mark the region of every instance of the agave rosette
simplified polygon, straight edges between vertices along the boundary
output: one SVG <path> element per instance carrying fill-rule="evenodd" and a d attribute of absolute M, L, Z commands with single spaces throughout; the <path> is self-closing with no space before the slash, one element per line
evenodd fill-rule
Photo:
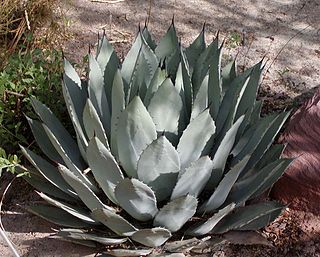
<path fill-rule="evenodd" d="M 273 201 L 250 204 L 251 200 L 262 194 L 281 176 L 292 160 L 279 158 L 284 146 L 271 144 L 289 114 L 286 112 L 260 117 L 261 103 L 256 97 L 263 66 L 261 62 L 237 75 L 235 61 L 221 68 L 222 47 L 216 37 L 210 45 L 205 44 L 204 29 L 189 47 L 184 48 L 180 45 L 173 23 L 157 46 L 146 27 L 139 32 L 131 49 L 121 64 L 112 46 L 104 35 L 98 43 L 96 56 L 89 55 L 88 79 L 82 80 L 69 62 L 65 60 L 63 80 L 63 93 L 76 136 L 75 140 L 50 110 L 36 99 L 31 100 L 39 120 L 28 119 L 36 141 L 48 160 L 41 157 L 26 148 L 22 147 L 23 152 L 34 167 L 30 177 L 25 177 L 47 203 L 31 206 L 30 211 L 63 227 L 56 232 L 57 237 L 93 247 L 98 244 L 109 245 L 109 253 L 115 255 L 148 254 L 155 248 L 164 244 L 173 234 L 200 238 L 209 235 L 225 233 L 232 230 L 256 230 L 265 226 L 281 213 L 283 205 Z M 140 243 L 142 248 L 132 250 L 121 247 L 128 239 Z"/>

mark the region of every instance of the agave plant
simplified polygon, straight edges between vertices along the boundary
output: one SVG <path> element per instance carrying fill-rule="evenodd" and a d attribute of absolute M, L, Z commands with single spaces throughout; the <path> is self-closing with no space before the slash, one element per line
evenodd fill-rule
<path fill-rule="evenodd" d="M 27 118 L 37 143 L 48 159 L 44 159 L 28 149 L 21 146 L 23 152 L 35 169 L 30 169 L 31 176 L 24 178 L 34 187 L 45 203 L 30 207 L 31 212 L 63 227 L 56 231 L 56 237 L 89 246 L 106 245 L 108 253 L 117 256 L 146 255 L 165 244 L 164 251 L 179 251 L 172 240 L 191 237 L 194 246 L 208 237 L 234 230 L 258 230 L 274 220 L 285 206 L 273 201 L 257 202 L 253 200 L 270 188 L 281 175 L 292 160 L 279 158 L 284 146 L 271 144 L 288 116 L 288 112 L 260 117 L 261 103 L 256 97 L 263 66 L 262 61 L 238 75 L 234 61 L 221 68 L 222 47 L 219 43 L 218 36 L 207 47 L 204 37 L 204 29 L 189 47 L 184 48 L 180 45 L 173 23 L 157 46 L 147 28 L 140 30 L 131 49 L 121 65 L 115 52 L 104 35 L 98 42 L 96 55 L 89 54 L 89 66 L 87 79 L 82 80 L 69 62 L 64 59 L 63 90 L 65 101 L 76 135 L 75 139 L 70 135 L 51 111 L 36 99 L 31 100 L 39 120 Z"/>

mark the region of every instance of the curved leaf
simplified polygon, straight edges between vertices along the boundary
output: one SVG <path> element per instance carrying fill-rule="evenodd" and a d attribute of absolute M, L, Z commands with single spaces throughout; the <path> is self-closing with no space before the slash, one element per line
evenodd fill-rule
<path fill-rule="evenodd" d="M 214 122 L 211 117 L 208 109 L 202 113 L 190 122 L 188 126 L 184 131 L 180 139 L 180 141 L 177 147 L 177 150 L 179 154 L 181 163 L 181 169 L 188 167 L 192 162 L 200 158 L 202 152 L 211 136 L 215 133 L 215 127 Z"/>
<path fill-rule="evenodd" d="M 210 233 L 211 230 L 227 215 L 235 208 L 235 204 L 233 203 L 232 203 L 221 209 L 210 218 L 205 221 L 195 225 L 187 230 L 186 233 L 187 235 L 196 236 L 201 236 Z"/>
<path fill-rule="evenodd" d="M 90 53 L 89 58 L 89 70 L 88 89 L 89 97 L 99 116 L 108 137 L 110 136 L 110 132 L 111 116 L 109 105 L 106 95 L 104 84 L 104 80 L 102 72 L 98 63 L 94 57 Z"/>
<path fill-rule="evenodd" d="M 144 149 L 157 137 L 156 130 L 155 126 L 150 116 L 142 102 L 140 98 L 136 96 L 123 112 L 120 118 L 118 126 L 117 139 L 119 158 L 121 164 L 127 174 L 132 177 L 137 177 L 137 163 L 140 156 Z"/>
<path fill-rule="evenodd" d="M 110 152 L 110 150 L 105 147 L 98 138 L 94 137 L 89 143 L 87 151 L 87 157 L 89 165 L 94 176 L 103 191 L 111 201 L 117 204 L 117 201 L 114 195 L 114 190 L 117 184 L 124 178 L 120 168 L 114 158 Z"/>
<path fill-rule="evenodd" d="M 240 173 L 241 173 L 248 161 L 250 157 L 251 156 L 246 156 L 246 157 L 233 167 L 225 176 L 214 191 L 214 192 L 208 200 L 201 206 L 200 211 L 206 212 L 210 212 L 214 210 L 219 208 L 225 201 L 232 187 L 238 178 Z"/>
<path fill-rule="evenodd" d="M 142 244 L 146 246 L 152 247 L 156 247 L 160 246 L 168 240 L 171 236 L 171 232 L 168 230 L 164 228 L 156 227 L 158 228 L 146 229 L 142 229 L 132 234 L 131 239 Z"/>
<path fill-rule="evenodd" d="M 207 75 L 203 80 L 200 87 L 198 92 L 195 98 L 192 108 L 191 116 L 191 120 L 198 116 L 201 113 L 208 107 L 208 86 L 209 76 Z"/>
<path fill-rule="evenodd" d="M 256 230 L 261 228 L 265 226 L 274 220 L 280 214 L 284 207 L 283 205 L 276 202 L 264 202 L 266 203 L 261 203 L 243 207 L 238 209 L 233 213 L 228 215 L 215 226 L 212 231 L 214 233 L 223 233 L 227 232 L 231 230 Z"/>
<path fill-rule="evenodd" d="M 24 155 L 29 161 L 41 174 L 45 179 L 58 188 L 69 195 L 75 198 L 77 198 L 77 196 L 73 189 L 68 185 L 62 177 L 57 168 L 52 165 L 48 162 L 30 150 L 21 146 L 20 147 Z"/>
<path fill-rule="evenodd" d="M 142 153 L 138 162 L 138 168 L 137 173 L 139 179 L 150 186 L 154 191 L 158 201 L 163 200 L 170 195 L 175 184 L 177 175 L 180 169 L 180 162 L 178 154 L 172 144 L 167 140 L 165 136 L 161 136 L 150 144 Z"/>
<path fill-rule="evenodd" d="M 111 211 L 114 211 L 114 209 L 105 205 L 101 201 L 90 188 L 86 185 L 75 175 L 68 169 L 64 166 L 59 164 L 58 168 L 61 174 L 66 181 L 77 193 L 79 197 L 87 207 L 91 210 L 105 208 Z"/>
<path fill-rule="evenodd" d="M 176 199 L 170 202 L 163 207 L 158 213 L 155 217 L 153 222 L 154 226 L 162 226 L 168 229 L 172 232 L 176 232 L 195 214 L 198 202 L 196 198 L 192 196 L 188 195 Z"/>
<path fill-rule="evenodd" d="M 126 220 L 122 217 L 114 212 L 110 211 L 106 209 L 96 209 L 92 211 L 92 215 L 95 219 L 99 221 L 111 230 L 117 234 L 123 236 L 129 236 L 133 234 L 133 233 L 137 231 L 137 229 Z"/>
<path fill-rule="evenodd" d="M 57 234 L 58 236 L 79 240 L 87 240 L 97 242 L 104 245 L 117 245 L 123 243 L 127 241 L 127 238 L 119 238 L 102 235 L 97 234 L 93 233 L 89 233 L 79 229 L 60 229 Z"/>
<path fill-rule="evenodd" d="M 108 139 L 105 130 L 98 114 L 90 99 L 87 99 L 83 114 L 83 120 L 84 126 L 87 136 L 89 140 L 93 138 L 95 136 L 108 148 L 109 148 Z"/>
<path fill-rule="evenodd" d="M 45 205 L 35 205 L 37 206 L 32 206 L 28 208 L 28 211 L 48 221 L 58 225 L 61 226 L 76 228 L 82 228 L 90 226 L 88 225 L 90 224 L 86 223 L 80 219 L 79 219 L 65 211 L 59 208 L 51 206 Z"/>
<path fill-rule="evenodd" d="M 31 98 L 31 102 L 34 109 L 37 114 L 41 119 L 45 125 L 45 126 L 49 128 L 52 133 L 59 142 L 69 156 L 73 163 L 80 169 L 85 168 L 85 165 L 78 147 L 77 145 L 71 136 L 56 117 L 47 107 L 34 98 Z M 50 137 L 51 144 L 54 144 L 51 139 Z M 54 146 L 59 153 L 61 155 L 58 149 Z M 46 127 L 45 129 L 46 133 L 47 133 Z"/>
<path fill-rule="evenodd" d="M 190 167 L 186 168 L 180 175 L 180 177 L 172 192 L 171 199 L 175 199 L 188 194 L 197 197 L 202 191 L 210 177 L 213 165 L 212 161 L 208 156 L 204 156 L 191 164 Z"/>
<path fill-rule="evenodd" d="M 207 189 L 212 189 L 216 187 L 216 186 L 220 181 L 223 174 L 228 157 L 232 148 L 234 144 L 237 131 L 244 118 L 244 116 L 242 116 L 236 121 L 226 134 L 219 145 L 217 150 L 214 155 L 213 162 L 213 171 L 210 179 L 207 185 Z"/>
<path fill-rule="evenodd" d="M 55 207 L 60 208 L 68 213 L 73 216 L 89 224 L 99 224 L 93 219 L 92 219 L 88 211 L 87 211 L 80 207 L 76 206 L 74 206 L 70 204 L 56 200 L 42 193 L 38 192 L 37 192 L 40 197 L 52 205 L 57 206 Z"/>
<path fill-rule="evenodd" d="M 147 221 L 153 218 L 158 211 L 156 203 L 156 198 L 153 191 L 147 185 L 136 179 L 129 179 L 127 178 L 119 182 L 119 183 L 115 188 L 115 196 L 120 206 L 128 213 L 133 217 L 138 220 L 143 221 Z"/>
<path fill-rule="evenodd" d="M 45 125 L 43 125 L 46 132 L 51 142 L 62 157 L 64 161 L 64 162 L 68 167 L 71 172 L 81 180 L 83 184 L 84 184 L 94 191 L 97 192 L 98 190 L 94 184 L 94 182 L 90 181 L 88 177 L 82 173 L 82 172 L 76 165 L 70 157 L 73 154 L 69 152 L 71 150 L 66 147 L 64 142 L 61 143 L 55 136 L 51 130 Z"/>
<path fill-rule="evenodd" d="M 26 118 L 36 141 L 42 152 L 49 158 L 53 161 L 63 164 L 64 162 L 62 158 L 53 145 L 47 135 L 42 123 L 36 120 L 34 120 L 26 116 Z"/>

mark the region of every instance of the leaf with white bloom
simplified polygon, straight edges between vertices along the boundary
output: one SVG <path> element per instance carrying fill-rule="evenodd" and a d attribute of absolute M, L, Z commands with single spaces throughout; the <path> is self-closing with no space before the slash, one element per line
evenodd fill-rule
<path fill-rule="evenodd" d="M 158 227 L 150 229 L 142 229 L 132 234 L 131 239 L 142 244 L 146 246 L 152 247 L 156 247 L 160 246 L 168 240 L 171 236 L 171 232 L 168 230 L 164 228 Z"/>
<path fill-rule="evenodd" d="M 153 96 L 148 107 L 148 111 L 154 122 L 156 126 L 157 131 L 164 131 L 168 134 L 169 140 L 172 134 L 174 141 L 174 135 L 178 135 L 178 123 L 182 107 L 182 101 L 180 96 L 176 89 L 172 83 L 170 78 L 167 78 L 162 84 L 157 91 Z"/>
<path fill-rule="evenodd" d="M 125 219 L 121 216 L 112 211 L 110 211 L 106 209 L 96 209 L 92 211 L 92 217 L 99 221 L 111 230 L 117 234 L 121 236 L 130 236 L 135 232 L 139 230 L 136 228 Z"/>
<path fill-rule="evenodd" d="M 196 224 L 192 227 L 187 230 L 186 233 L 187 235 L 196 236 L 201 236 L 210 233 L 211 230 L 227 215 L 234 209 L 236 205 L 233 203 L 232 203 L 220 210 L 216 213 L 210 218 L 205 221 L 200 223 L 201 224 Z"/>
<path fill-rule="evenodd" d="M 184 131 L 180 139 L 180 141 L 177 147 L 177 150 L 179 154 L 181 163 L 181 169 L 188 167 L 192 162 L 200 158 L 202 152 L 211 136 L 215 133 L 215 126 L 214 122 L 211 117 L 208 109 L 207 109 L 190 122 L 188 126 Z"/>
<path fill-rule="evenodd" d="M 142 182 L 136 179 L 130 179 L 126 178 L 119 182 L 115 189 L 115 196 L 120 206 L 128 213 L 133 217 L 138 220 L 143 221 L 147 221 L 153 218 L 158 211 L 157 207 L 157 203 L 155 195 L 151 188 Z"/>
<path fill-rule="evenodd" d="M 210 212 L 219 208 L 225 201 L 232 187 L 238 178 L 240 174 L 246 165 L 250 157 L 251 156 L 247 156 L 238 163 L 227 173 L 226 174 L 217 187 L 214 191 L 214 192 L 206 202 L 201 206 L 200 211 L 206 212 Z"/>
<path fill-rule="evenodd" d="M 187 168 L 181 172 L 180 177 L 172 192 L 171 199 L 175 199 L 188 194 L 197 197 L 202 191 L 210 177 L 213 165 L 212 160 L 207 156 L 205 156 L 195 161 Z"/>
<path fill-rule="evenodd" d="M 109 148 L 108 139 L 105 130 L 98 114 L 90 99 L 87 99 L 83 114 L 83 118 L 84 126 L 87 136 L 89 140 L 95 136 L 108 148 Z"/>
<path fill-rule="evenodd" d="M 64 166 L 59 164 L 58 168 L 61 174 L 66 181 L 77 193 L 79 197 L 91 211 L 95 209 L 98 209 L 105 208 L 111 211 L 115 210 L 114 209 L 102 203 L 102 202 L 88 186 L 82 183 L 82 181 L 68 169 Z"/>
<path fill-rule="evenodd" d="M 176 182 L 177 175 L 180 169 L 180 162 L 179 157 L 177 152 L 170 142 L 166 138 L 165 136 L 161 136 L 151 143 L 142 153 L 138 162 L 138 168 L 137 173 L 139 179 L 150 186 L 154 191 L 158 201 L 163 200 L 170 195 L 174 186 Z"/>
<path fill-rule="evenodd" d="M 98 138 L 94 137 L 89 143 L 87 151 L 87 157 L 88 163 L 95 178 L 98 183 L 103 191 L 112 202 L 117 203 L 117 201 L 114 195 L 114 190 L 117 184 L 124 179 L 122 172 L 115 159 L 110 152 L 110 151 Z"/>
<path fill-rule="evenodd" d="M 175 199 L 167 204 L 159 211 L 155 217 L 153 222 L 154 226 L 162 226 L 168 229 L 172 232 L 177 232 L 195 213 L 197 208 L 198 202 L 195 196 L 187 195 L 182 197 Z"/>
<path fill-rule="evenodd" d="M 126 108 L 123 112 L 121 116 L 118 124 L 117 139 L 119 158 L 120 164 L 124 169 L 128 176 L 137 177 L 137 164 L 141 154 L 146 147 L 157 137 L 156 128 L 148 112 L 142 102 L 140 97 L 136 96 Z"/>

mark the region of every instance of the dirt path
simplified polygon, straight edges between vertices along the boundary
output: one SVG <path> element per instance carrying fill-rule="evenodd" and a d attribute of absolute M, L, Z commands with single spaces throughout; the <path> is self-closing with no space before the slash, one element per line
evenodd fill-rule
<path fill-rule="evenodd" d="M 238 54 L 238 65 L 247 67 L 257 62 L 265 56 L 272 61 L 283 48 L 282 52 L 266 75 L 260 95 L 271 109 L 281 109 L 295 102 L 294 98 L 320 85 L 320 2 L 312 0 L 272 0 L 268 1 L 246 0 L 241 1 L 229 0 L 214 1 L 204 0 L 190 0 L 186 1 L 178 0 L 158 1 L 152 0 L 149 28 L 157 40 L 163 35 L 170 24 L 173 14 L 177 30 L 183 44 L 187 45 L 195 38 L 201 29 L 204 22 L 206 22 L 207 39 L 208 43 L 219 30 L 223 38 L 227 39 L 224 59 Z M 92 2 L 88 0 L 63 0 L 62 9 L 66 16 L 64 21 L 70 24 L 70 30 L 74 36 L 64 46 L 67 58 L 80 63 L 83 56 L 87 53 L 89 45 L 94 46 L 98 33 L 105 29 L 109 40 L 113 41 L 116 49 L 121 57 L 125 55 L 137 31 L 138 23 L 144 23 L 149 11 L 149 1 L 141 0 L 129 0 L 114 4 Z M 16 245 L 20 253 L 25 256 L 95 256 L 90 249 L 46 238 L 52 233 L 50 224 L 25 212 L 25 207 L 36 198 L 33 193 L 29 193 L 18 199 L 12 198 L 6 210 L 2 215 L 4 227 L 8 232 L 10 238 Z M 319 228 L 320 218 L 300 212 L 290 211 L 277 222 L 265 234 L 276 243 L 274 248 L 258 247 L 230 247 L 216 256 L 320 256 Z M 0 240 L 0 256 L 11 256 L 6 246 Z M 15 196 L 22 193 L 10 192 Z"/>

